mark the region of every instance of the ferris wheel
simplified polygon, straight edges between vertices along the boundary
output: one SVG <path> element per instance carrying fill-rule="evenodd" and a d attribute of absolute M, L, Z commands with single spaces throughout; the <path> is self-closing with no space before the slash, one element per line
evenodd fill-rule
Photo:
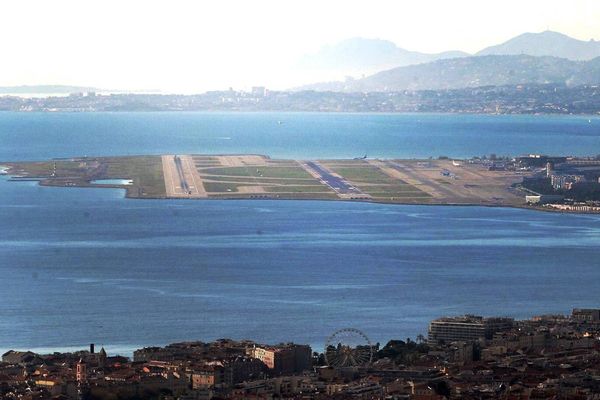
<path fill-rule="evenodd" d="M 373 353 L 373 348 L 369 339 L 365 334 L 357 329 L 351 328 L 346 328 L 334 332 L 326 341 L 324 354 L 326 363 L 332 367 L 354 367 L 367 365 L 372 361 Z"/>

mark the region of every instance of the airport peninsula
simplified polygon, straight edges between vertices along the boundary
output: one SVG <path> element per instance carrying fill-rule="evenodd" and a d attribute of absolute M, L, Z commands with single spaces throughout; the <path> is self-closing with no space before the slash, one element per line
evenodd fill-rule
<path fill-rule="evenodd" d="M 466 205 L 520 207 L 531 207 L 563 211 L 598 212 L 600 161 L 596 158 L 574 158 L 531 155 L 509 159 L 478 157 L 467 160 L 455 160 L 445 157 L 421 160 L 372 159 L 365 157 L 350 159 L 312 160 L 296 160 L 274 159 L 261 155 L 170 155 L 107 157 L 86 157 L 34 162 L 1 162 L 12 181 L 34 180 L 45 186 L 112 188 L 125 188 L 127 198 L 150 199 L 288 199 L 362 201 L 382 203 L 440 205 Z"/>

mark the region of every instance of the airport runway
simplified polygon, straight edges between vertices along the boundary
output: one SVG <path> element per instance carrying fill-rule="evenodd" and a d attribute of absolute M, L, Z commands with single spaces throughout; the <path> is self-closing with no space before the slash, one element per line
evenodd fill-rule
<path fill-rule="evenodd" d="M 173 198 L 206 198 L 207 194 L 203 186 L 201 178 L 196 168 L 191 156 L 162 155 L 163 172 L 167 196 Z"/>
<path fill-rule="evenodd" d="M 315 176 L 328 186 L 333 189 L 336 193 L 345 197 L 348 196 L 354 196 L 369 197 L 357 188 L 351 185 L 342 178 L 333 174 L 318 163 L 311 161 L 306 161 L 304 166 L 312 171 Z"/>

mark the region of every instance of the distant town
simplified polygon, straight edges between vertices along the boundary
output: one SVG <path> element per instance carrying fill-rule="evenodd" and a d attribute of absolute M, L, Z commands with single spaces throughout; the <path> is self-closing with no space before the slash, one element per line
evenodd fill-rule
<path fill-rule="evenodd" d="M 0 96 L 0 111 L 90 112 L 113 111 L 301 111 L 324 112 L 430 112 L 453 113 L 516 114 L 600 114 L 600 85 L 568 86 L 564 84 L 521 84 L 505 86 L 487 86 L 472 88 L 437 90 L 406 90 L 394 92 L 342 92 L 305 90 L 299 91 L 271 91 L 264 87 L 255 87 L 248 91 L 229 90 L 208 92 L 195 95 L 157 94 L 103 94 L 92 91 L 71 93 L 70 95 L 38 98 L 29 98 L 12 95 Z"/>
<path fill-rule="evenodd" d="M 501 317 L 485 317 L 470 315 L 438 318 L 430 322 L 428 336 L 420 335 L 416 339 L 391 340 L 384 345 L 370 342 L 365 334 L 355 328 L 338 331 L 364 337 L 364 342 L 346 342 L 343 336 L 331 335 L 321 351 L 302 344 L 287 343 L 268 345 L 247 340 L 239 341 L 224 339 L 209 343 L 196 341 L 170 344 L 164 347 L 146 347 L 135 351 L 132 358 L 108 354 L 103 347 L 98 351 L 93 343 L 88 349 L 69 353 L 37 354 L 30 351 L 9 351 L 2 355 L 0 366 L 0 394 L 3 399 L 180 399 L 411 399 L 596 399 L 600 397 L 600 309 L 573 309 L 571 315 L 543 315 L 524 320 Z M 335 359 L 336 353 L 345 357 Z"/>

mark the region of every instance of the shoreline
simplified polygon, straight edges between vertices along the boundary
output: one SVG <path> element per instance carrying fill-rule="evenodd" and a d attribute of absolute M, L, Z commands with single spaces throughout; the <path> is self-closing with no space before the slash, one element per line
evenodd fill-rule
<path fill-rule="evenodd" d="M 121 113 L 139 113 L 141 114 L 158 113 L 171 114 L 176 113 L 189 114 L 193 113 L 220 114 L 234 114 L 238 113 L 247 114 L 312 114 L 321 115 L 325 114 L 352 115 L 431 115 L 458 116 L 462 115 L 469 116 L 479 115 L 484 116 L 529 116 L 552 117 L 583 117 L 596 119 L 600 118 L 600 112 L 596 113 L 581 113 L 563 112 L 551 113 L 531 112 L 513 113 L 479 112 L 469 112 L 465 111 L 461 112 L 421 111 L 399 111 L 395 112 L 385 111 L 349 111 L 307 110 L 287 110 L 283 111 L 273 110 L 215 109 L 193 110 L 102 110 L 72 110 L 66 109 L 54 110 L 50 109 L 30 110 L 9 110 L 1 109 L 0 113 L 33 114 L 57 114 L 61 113 L 68 114 L 97 114 L 104 113 L 108 114 Z"/>
<path fill-rule="evenodd" d="M 515 209 L 542 212 L 561 214 L 590 215 L 600 215 L 600 212 L 591 212 L 572 210 L 564 210 L 546 207 L 523 205 L 497 204 L 465 203 L 434 203 L 402 202 L 390 202 L 371 200 L 357 200 L 314 198 L 315 199 L 281 197 L 249 198 L 238 197 L 224 198 L 207 197 L 203 198 L 171 198 L 166 196 L 146 197 L 142 197 L 130 196 L 126 186 L 93 184 L 85 185 L 64 186 L 44 183 L 42 178 L 27 178 L 23 179 L 8 179 L 7 182 L 38 182 L 38 186 L 57 188 L 109 189 L 120 190 L 124 191 L 123 200 L 160 201 L 168 200 L 181 201 L 287 201 L 318 202 L 333 202 L 356 203 L 382 205 L 403 206 L 451 207 L 474 207 L 497 208 Z"/>
<path fill-rule="evenodd" d="M 312 161 L 291 159 L 275 159 L 261 154 L 216 154 L 194 155 L 147 155 L 108 157 L 59 158 L 46 161 L 8 162 L 0 163 L 0 169 L 10 182 L 36 181 L 38 185 L 51 187 L 104 188 L 126 190 L 122 197 L 129 199 L 163 200 L 168 199 L 191 200 L 272 200 L 337 201 L 397 205 L 478 207 L 495 207 L 583 215 L 600 213 L 597 207 L 587 210 L 582 202 L 568 209 L 550 205 L 534 205 L 525 202 L 525 194 L 513 186 L 536 171 L 525 172 L 514 169 L 492 169 L 485 163 L 445 158 L 433 159 L 329 159 Z M 127 180 L 126 184 L 120 184 L 116 180 Z M 178 164 L 180 157 L 187 161 Z"/>

